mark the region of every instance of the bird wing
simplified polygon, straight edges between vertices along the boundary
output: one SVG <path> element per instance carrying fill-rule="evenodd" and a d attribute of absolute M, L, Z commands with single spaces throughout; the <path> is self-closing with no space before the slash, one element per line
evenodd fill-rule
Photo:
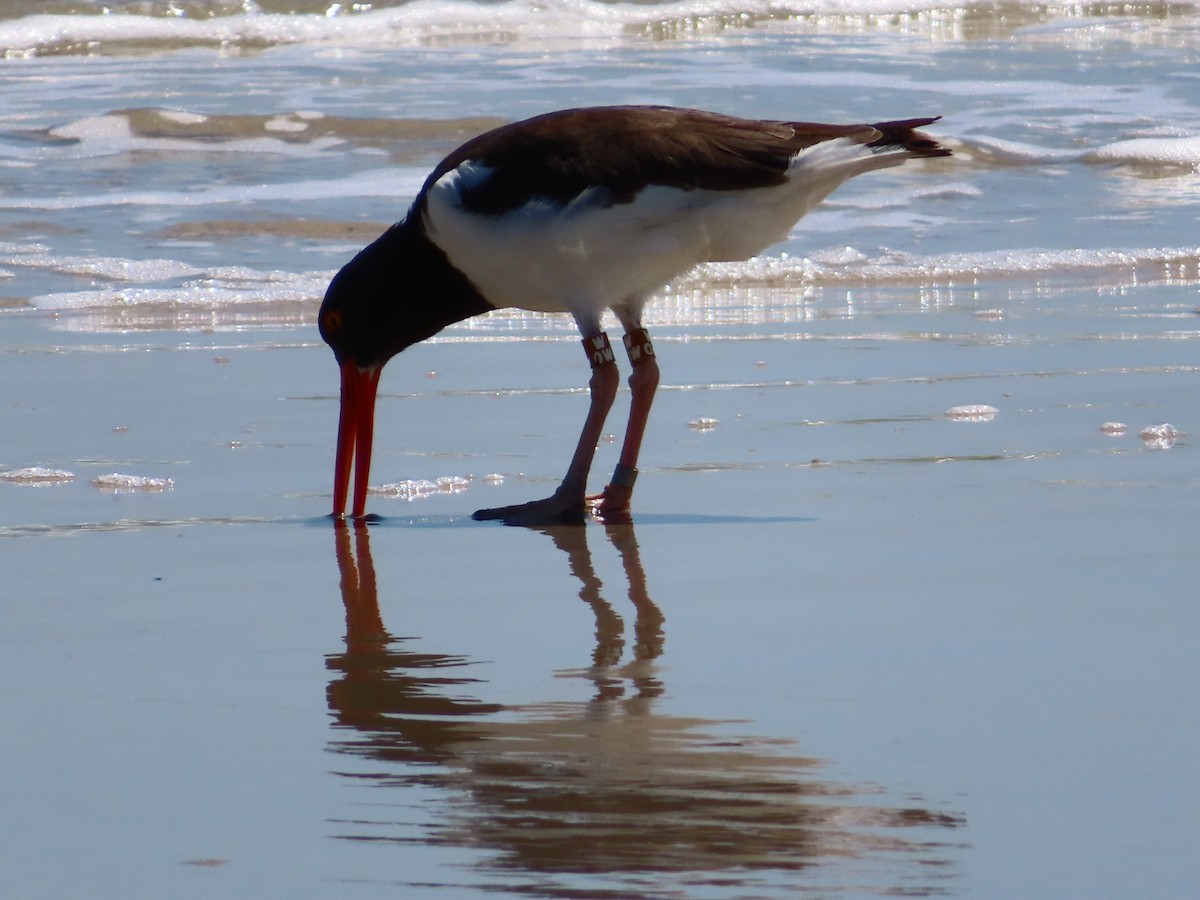
<path fill-rule="evenodd" d="M 460 202 L 465 210 L 483 215 L 500 215 L 537 198 L 565 206 L 587 191 L 602 185 L 608 205 L 629 203 L 647 186 L 725 191 L 777 185 L 786 181 L 791 160 L 803 149 L 836 138 L 848 138 L 865 145 L 888 138 L 872 125 L 831 125 L 747 120 L 700 111 L 662 107 L 608 107 L 560 111 L 502 127 L 477 137 L 449 155 L 431 174 L 423 194 L 445 175 L 466 163 L 485 175 L 461 184 Z"/>

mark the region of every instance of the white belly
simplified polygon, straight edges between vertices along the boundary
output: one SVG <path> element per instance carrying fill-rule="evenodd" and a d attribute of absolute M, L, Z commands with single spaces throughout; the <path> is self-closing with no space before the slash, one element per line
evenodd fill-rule
<path fill-rule="evenodd" d="M 612 305 L 640 299 L 701 262 L 747 259 L 786 237 L 793 224 L 845 179 L 867 169 L 893 164 L 886 154 L 874 154 L 855 142 L 838 139 L 811 148 L 794 159 L 787 182 L 778 186 L 732 191 L 685 190 L 660 186 L 647 187 L 631 202 L 606 205 L 607 194 L 601 187 L 587 191 L 565 206 L 537 197 L 525 206 L 500 215 L 482 215 L 463 208 L 460 198 L 461 183 L 487 177 L 488 171 L 468 162 L 443 177 L 428 192 L 425 227 L 429 235 L 492 305 L 591 316 Z"/>

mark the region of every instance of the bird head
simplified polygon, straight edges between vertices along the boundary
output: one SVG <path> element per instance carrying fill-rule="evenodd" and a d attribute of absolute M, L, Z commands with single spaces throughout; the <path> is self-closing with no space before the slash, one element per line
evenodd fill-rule
<path fill-rule="evenodd" d="M 333 516 L 344 515 L 352 465 L 355 471 L 354 497 L 351 515 L 358 518 L 364 514 L 373 436 L 374 407 L 380 373 L 387 361 L 407 347 L 436 333 L 447 325 L 491 308 L 411 219 L 394 226 L 345 265 L 331 281 L 318 314 L 318 328 L 324 341 L 330 346 L 341 371 L 341 407 L 335 471 Z"/>

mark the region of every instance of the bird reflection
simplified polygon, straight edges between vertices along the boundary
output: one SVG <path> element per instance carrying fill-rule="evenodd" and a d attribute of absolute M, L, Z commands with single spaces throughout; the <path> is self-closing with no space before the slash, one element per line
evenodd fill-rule
<path fill-rule="evenodd" d="M 729 736 L 728 724 L 656 711 L 664 687 L 656 661 L 664 647 L 664 615 L 650 598 L 633 525 L 605 525 L 603 533 L 621 560 L 634 617 L 632 648 L 626 648 L 624 620 L 607 598 L 587 543 L 596 526 L 541 529 L 566 558 L 582 599 L 595 613 L 596 631 L 590 666 L 562 674 L 584 676 L 596 686 L 591 699 L 504 705 L 479 700 L 488 682 L 469 674 L 473 660 L 451 654 L 413 652 L 382 623 L 367 525 L 337 522 L 334 533 L 346 618 L 345 651 L 328 657 L 328 703 L 340 733 L 332 749 L 373 763 L 342 775 L 384 788 L 420 785 L 437 788 L 438 801 L 417 804 L 396 794 L 372 797 L 370 820 L 338 820 L 336 837 L 351 840 L 462 847 L 480 855 L 493 890 L 513 890 L 544 897 L 674 895 L 681 884 L 718 884 L 741 890 L 839 890 L 825 875 L 814 883 L 813 867 L 847 859 L 880 861 L 878 892 L 938 892 L 952 876 L 944 843 L 931 830 L 963 825 L 958 817 L 921 808 L 872 806 L 860 789 L 819 780 L 816 761 L 793 754 L 787 741 Z M 861 869 L 846 867 L 854 891 L 863 891 Z"/>
<path fill-rule="evenodd" d="M 575 526 L 562 526 L 537 529 L 551 538 L 557 548 L 567 555 L 570 572 L 581 584 L 579 596 L 594 612 L 596 623 L 596 645 L 592 655 L 593 665 L 587 674 L 597 686 L 597 699 L 614 699 L 624 695 L 626 680 L 634 687 L 638 698 L 648 698 L 660 695 L 663 687 L 655 674 L 652 662 L 662 653 L 664 615 L 649 597 L 639 550 L 632 524 L 613 524 L 605 526 L 606 535 L 619 554 L 628 585 L 627 595 L 635 610 L 633 661 L 624 667 L 616 668 L 625 651 L 624 620 L 603 597 L 603 585 L 596 572 L 587 542 L 588 529 Z"/>
<path fill-rule="evenodd" d="M 452 675 L 454 669 L 466 666 L 470 661 L 449 655 L 418 653 L 405 649 L 405 639 L 396 639 L 385 628 L 379 610 L 375 569 L 365 524 L 349 528 L 339 522 L 335 528 L 337 557 L 346 616 L 345 653 L 328 657 L 327 668 L 341 673 L 328 687 L 327 697 L 337 725 L 355 729 L 369 739 L 362 749 L 377 758 L 431 762 L 454 759 L 454 745 L 466 737 L 460 726 L 465 719 L 499 712 L 503 707 L 458 695 L 455 690 L 476 683 L 474 678 Z"/>

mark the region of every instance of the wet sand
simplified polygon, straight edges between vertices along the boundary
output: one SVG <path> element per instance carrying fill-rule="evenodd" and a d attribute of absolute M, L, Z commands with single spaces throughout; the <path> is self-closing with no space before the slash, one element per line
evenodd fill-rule
<path fill-rule="evenodd" d="M 817 297 L 796 323 L 657 326 L 664 380 L 647 440 L 633 526 L 543 532 L 471 522 L 471 510 L 542 496 L 560 475 L 583 412 L 584 363 L 570 334 L 543 322 L 457 329 L 393 362 L 382 379 L 374 483 L 430 482 L 413 500 L 375 495 L 369 529 L 335 528 L 329 519 L 337 373 L 327 351 L 300 329 L 111 331 L 29 311 L 11 312 L 0 362 L 0 471 L 39 466 L 72 472 L 73 480 L 39 485 L 0 481 L 0 560 L 5 578 L 0 656 L 0 818 L 6 845 L 0 890 L 5 897 L 651 896 L 1191 896 L 1197 877 L 1196 553 L 1195 288 L 1181 285 L 1023 287 L 1009 282 L 930 297 L 913 289 Z M 92 483 L 109 473 L 173 480 L 166 489 L 114 491 Z M 1170 422 L 1180 434 L 1170 447 L 1140 439 L 1143 427 Z M 985 422 L 944 415 L 967 403 L 996 408 Z M 599 487 L 617 452 L 604 444 L 593 480 Z"/>

